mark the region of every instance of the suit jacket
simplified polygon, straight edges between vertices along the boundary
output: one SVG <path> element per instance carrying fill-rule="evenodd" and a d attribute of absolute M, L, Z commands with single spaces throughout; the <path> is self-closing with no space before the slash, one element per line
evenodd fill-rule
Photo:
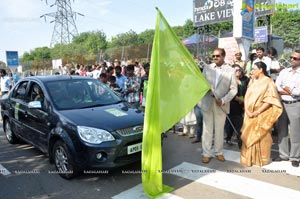
<path fill-rule="evenodd" d="M 218 98 L 223 100 L 223 105 L 220 107 L 228 114 L 230 110 L 230 102 L 236 95 L 238 90 L 237 85 L 235 73 L 235 69 L 224 63 L 221 67 L 221 73 L 218 80 L 217 84 L 215 84 L 216 82 L 216 68 L 215 70 L 216 65 L 214 63 L 204 67 L 203 74 L 204 76 L 211 86 L 212 90 L 213 90 L 214 94 L 210 91 L 203 97 L 200 103 L 200 106 L 203 111 L 208 111 L 212 103 L 212 102 L 216 100 L 214 97 Z"/>

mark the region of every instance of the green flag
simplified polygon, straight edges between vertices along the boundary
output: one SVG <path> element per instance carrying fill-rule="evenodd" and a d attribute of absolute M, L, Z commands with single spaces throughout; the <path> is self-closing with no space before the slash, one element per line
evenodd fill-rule
<path fill-rule="evenodd" d="M 162 161 L 161 134 L 169 129 L 188 113 L 195 105 L 206 93 L 210 87 L 208 83 L 202 75 L 191 55 L 183 45 L 167 22 L 160 11 L 157 9 L 158 13 L 157 16 L 156 27 L 152 50 L 149 79 L 146 100 L 143 141 L 142 146 L 142 182 L 145 193 L 151 198 L 157 197 L 172 190 L 173 189 L 162 184 Z"/>

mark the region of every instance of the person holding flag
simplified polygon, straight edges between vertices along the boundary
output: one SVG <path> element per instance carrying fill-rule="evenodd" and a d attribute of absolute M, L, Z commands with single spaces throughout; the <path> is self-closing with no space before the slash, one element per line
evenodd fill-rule
<path fill-rule="evenodd" d="M 199 68 L 194 61 L 191 55 L 174 32 L 165 19 L 160 11 L 156 8 L 158 12 L 157 16 L 155 32 L 151 57 L 149 78 L 147 90 L 145 112 L 143 136 L 142 149 L 142 182 L 144 191 L 148 197 L 153 198 L 157 197 L 172 190 L 172 188 L 162 184 L 162 157 L 161 134 L 169 129 L 188 113 L 201 99 L 209 90 L 210 86 L 201 73 Z"/>
<path fill-rule="evenodd" d="M 203 116 L 203 123 L 202 146 L 203 153 L 202 162 L 208 164 L 213 156 L 211 149 L 213 140 L 214 137 L 214 154 L 219 161 L 224 162 L 225 160 L 222 152 L 223 148 L 224 136 L 224 127 L 226 119 L 226 115 L 229 113 L 230 107 L 230 102 L 236 95 L 238 90 L 237 87 L 235 72 L 235 69 L 230 66 L 226 64 L 224 60 L 226 55 L 225 50 L 221 48 L 216 48 L 213 52 L 212 58 L 214 63 L 204 67 L 203 74 L 208 81 L 212 88 L 210 92 L 205 95 L 200 103 L 201 108 Z"/>

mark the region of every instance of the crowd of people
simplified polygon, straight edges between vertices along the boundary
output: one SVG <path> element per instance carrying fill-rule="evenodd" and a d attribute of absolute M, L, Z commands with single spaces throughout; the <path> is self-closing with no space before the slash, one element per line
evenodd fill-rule
<path fill-rule="evenodd" d="M 129 60 L 126 64 L 122 62 L 115 58 L 114 62 L 103 61 L 99 64 L 87 65 L 79 64 L 75 67 L 71 67 L 67 69 L 66 67 L 61 68 L 60 72 L 55 73 L 55 75 L 75 75 L 86 76 L 97 79 L 100 81 L 112 90 L 119 96 L 125 99 L 128 103 L 128 105 L 134 108 L 144 107 L 145 105 L 147 86 L 150 64 L 146 62 L 141 64 L 138 60 Z"/>

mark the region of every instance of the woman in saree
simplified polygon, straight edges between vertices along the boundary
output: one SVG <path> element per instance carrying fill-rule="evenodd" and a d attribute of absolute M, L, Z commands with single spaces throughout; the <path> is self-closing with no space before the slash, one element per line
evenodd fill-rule
<path fill-rule="evenodd" d="M 242 134 L 241 137 L 242 141 L 241 158 L 240 160 L 242 164 L 246 166 L 250 166 L 254 165 L 261 166 L 269 164 L 270 160 L 272 141 L 271 131 L 273 126 L 281 114 L 282 112 L 282 107 L 278 93 L 275 86 L 274 82 L 268 75 L 266 70 L 267 66 L 264 62 L 258 62 L 253 65 L 251 73 L 251 79 L 249 83 L 247 91 L 244 99 L 245 111 L 245 115 L 243 125 L 241 130 Z"/>

